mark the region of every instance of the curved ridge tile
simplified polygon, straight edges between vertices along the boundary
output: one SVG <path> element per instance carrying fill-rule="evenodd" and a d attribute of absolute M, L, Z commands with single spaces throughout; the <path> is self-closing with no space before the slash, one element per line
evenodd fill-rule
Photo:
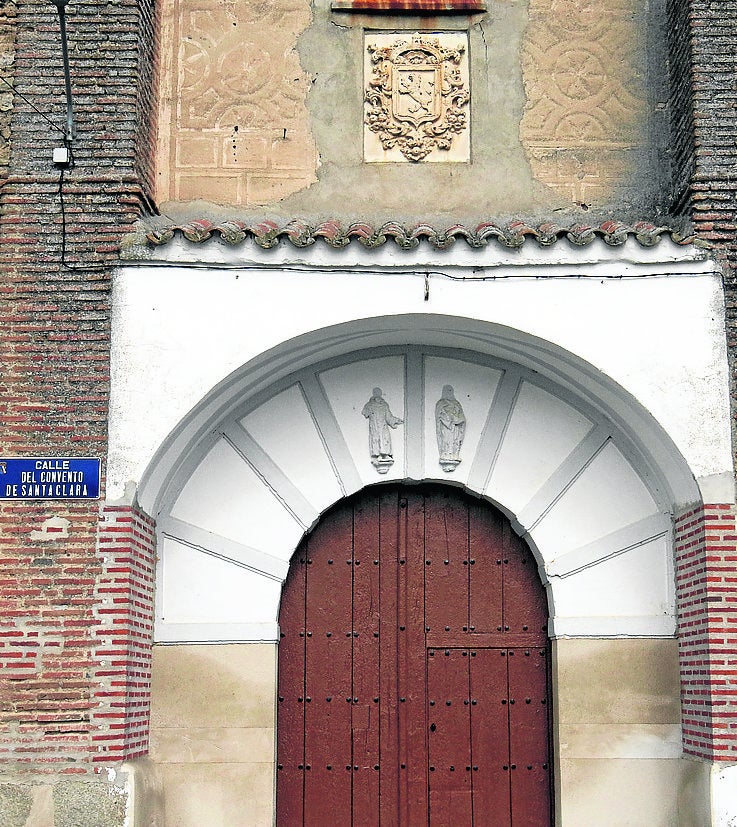
<path fill-rule="evenodd" d="M 504 225 L 494 222 L 483 222 L 474 227 L 455 225 L 442 229 L 423 222 L 409 227 L 394 220 L 378 226 L 363 222 L 350 223 L 345 229 L 339 220 L 330 220 L 314 225 L 302 219 L 294 218 L 281 227 L 271 220 L 252 223 L 229 219 L 218 223 L 202 218 L 179 224 L 157 224 L 143 228 L 145 236 L 150 246 L 159 247 L 171 242 L 178 233 L 192 243 L 204 243 L 215 235 L 235 246 L 250 239 L 265 250 L 274 247 L 283 239 L 298 248 L 308 247 L 321 240 L 332 248 L 339 249 L 349 246 L 354 239 L 368 249 L 379 248 L 391 240 L 400 248 L 406 250 L 417 248 L 422 240 L 438 250 L 450 249 L 457 239 L 463 239 L 470 248 L 484 248 L 492 241 L 511 250 L 521 248 L 529 238 L 542 247 L 550 247 L 565 238 L 573 246 L 585 246 L 598 239 L 611 246 L 620 246 L 633 237 L 643 247 L 654 247 L 664 235 L 679 246 L 694 243 L 693 235 L 684 235 L 674 228 L 645 221 L 630 224 L 611 219 L 595 225 L 577 223 L 566 227 L 552 222 L 546 222 L 533 226 L 522 221 L 514 221 Z"/>

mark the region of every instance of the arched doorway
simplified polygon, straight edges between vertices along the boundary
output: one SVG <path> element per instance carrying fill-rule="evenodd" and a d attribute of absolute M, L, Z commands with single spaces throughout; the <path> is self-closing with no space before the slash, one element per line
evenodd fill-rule
<path fill-rule="evenodd" d="M 403 827 L 483 824 L 487 827 L 542 827 L 551 824 L 550 724 L 546 597 L 530 550 L 512 531 L 508 520 L 492 507 L 446 486 L 375 486 L 333 508 L 303 542 L 292 560 L 281 600 L 277 740 L 277 825 L 284 827 L 360 824 Z"/>

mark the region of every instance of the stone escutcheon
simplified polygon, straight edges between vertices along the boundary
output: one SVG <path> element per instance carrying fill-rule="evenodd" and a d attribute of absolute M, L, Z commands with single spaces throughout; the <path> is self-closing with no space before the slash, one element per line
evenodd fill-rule
<path fill-rule="evenodd" d="M 423 161 L 433 150 L 449 150 L 456 136 L 469 128 L 467 111 L 470 95 L 459 68 L 465 49 L 462 44 L 453 49 L 442 45 L 438 38 L 414 34 L 410 40 L 396 40 L 392 45 L 380 46 L 375 43 L 366 44 L 372 66 L 364 99 L 366 104 L 365 121 L 366 127 L 377 135 L 384 150 L 398 149 L 407 160 L 413 162 Z"/>

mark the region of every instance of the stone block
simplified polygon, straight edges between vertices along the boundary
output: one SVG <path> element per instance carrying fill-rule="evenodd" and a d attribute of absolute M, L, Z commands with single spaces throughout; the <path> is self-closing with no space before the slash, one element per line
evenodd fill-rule
<path fill-rule="evenodd" d="M 0 823 L 7 827 L 25 827 L 33 802 L 33 795 L 32 788 L 27 785 L 4 783 L 0 785 Z"/>
<path fill-rule="evenodd" d="M 182 135 L 177 139 L 176 150 L 176 166 L 181 169 L 194 168 L 201 168 L 210 169 L 215 165 L 216 159 L 217 140 L 215 136 L 204 134 L 200 136 Z"/>
<path fill-rule="evenodd" d="M 208 174 L 196 175 L 180 174 L 177 179 L 177 191 L 178 199 L 186 201 L 199 199 L 211 201 L 215 203 L 224 203 L 235 204 L 242 203 L 241 195 L 242 189 L 241 180 L 237 175 L 231 174 L 216 175 Z"/>
<path fill-rule="evenodd" d="M 247 204 L 252 205 L 266 205 L 280 200 L 310 185 L 315 179 L 303 177 L 282 175 L 248 175 L 248 189 Z"/>
<path fill-rule="evenodd" d="M 678 824 L 678 792 L 682 762 L 678 760 L 565 760 L 560 762 L 560 788 L 556 806 L 559 816 L 556 822 L 569 827 L 671 827 Z"/>
<path fill-rule="evenodd" d="M 287 130 L 286 137 L 280 137 L 271 141 L 270 160 L 271 167 L 276 170 L 297 170 L 308 172 L 315 169 L 315 155 L 314 144 L 308 134 L 291 133 Z"/>
<path fill-rule="evenodd" d="M 554 690 L 560 725 L 577 723 L 598 724 L 680 724 L 680 684 L 677 641 L 664 639 L 562 639 L 555 642 Z"/>
<path fill-rule="evenodd" d="M 184 645 L 154 647 L 152 690 L 152 729 L 170 728 L 200 730 L 258 728 L 274 729 L 275 721 L 276 648 L 274 644 Z"/>
<path fill-rule="evenodd" d="M 53 789 L 54 819 L 54 827 L 123 827 L 126 819 L 127 794 L 123 788 L 104 783 L 77 781 L 58 782 Z"/>
<path fill-rule="evenodd" d="M 222 166 L 227 169 L 261 170 L 267 168 L 269 155 L 267 147 L 268 139 L 262 132 L 254 133 L 245 133 L 240 132 L 220 138 L 220 154 Z"/>

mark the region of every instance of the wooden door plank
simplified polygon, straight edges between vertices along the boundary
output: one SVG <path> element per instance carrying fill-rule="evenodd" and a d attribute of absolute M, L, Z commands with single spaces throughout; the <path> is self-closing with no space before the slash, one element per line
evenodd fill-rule
<path fill-rule="evenodd" d="M 505 629 L 512 633 L 526 633 L 531 632 L 539 634 L 541 643 L 547 639 L 547 597 L 538 574 L 536 561 L 526 544 L 512 530 L 508 523 L 505 527 L 505 563 L 502 568 L 504 580 L 503 591 L 504 621 Z"/>
<path fill-rule="evenodd" d="M 486 827 L 511 827 L 511 810 L 508 703 L 507 649 L 474 649 L 470 653 L 471 716 L 472 724 L 472 758 L 474 770 L 472 775 L 474 824 Z"/>
<path fill-rule="evenodd" d="M 501 514 L 481 503 L 475 503 L 470 507 L 469 520 L 469 572 L 470 634 L 497 635 L 503 633 L 502 600 L 502 574 L 505 555 L 504 542 L 504 519 Z M 481 645 L 474 641 L 472 645 Z"/>
<path fill-rule="evenodd" d="M 426 497 L 425 528 L 425 615 L 429 633 L 468 631 L 469 569 L 468 540 L 468 507 L 466 502 L 442 490 L 436 491 Z"/>
<path fill-rule="evenodd" d="M 425 631 L 425 594 L 424 590 L 426 498 L 423 493 L 408 491 L 405 496 L 406 508 L 400 507 L 400 519 L 405 527 L 399 536 L 404 543 L 404 557 L 406 561 L 402 578 L 403 591 L 399 635 L 401 646 L 398 665 L 400 697 L 399 710 L 404 761 L 400 762 L 400 774 L 404 771 L 404 783 L 402 787 L 402 827 L 427 827 L 427 725 Z M 401 769 L 401 762 L 406 765 L 405 770 Z"/>
<path fill-rule="evenodd" d="M 447 827 L 452 824 L 472 825 L 471 781 L 472 769 L 470 735 L 471 729 L 469 671 L 469 652 L 464 649 L 428 650 L 427 657 L 428 712 L 428 750 L 430 827 Z"/>
<path fill-rule="evenodd" d="M 322 827 L 329 823 L 350 824 L 353 765 L 351 750 L 351 708 L 353 704 L 351 676 L 353 539 L 352 508 L 343 506 L 315 529 L 308 546 L 307 565 L 307 585 L 305 689 L 305 827 Z"/>
<path fill-rule="evenodd" d="M 548 724 L 549 719 L 547 677 L 547 647 L 532 649 L 510 649 L 508 659 L 509 675 L 510 752 L 512 806 L 514 814 L 514 827 L 547 827 L 550 823 L 550 774 Z"/>
<path fill-rule="evenodd" d="M 378 497 L 360 499 L 354 506 L 353 624 L 352 682 L 353 686 L 352 725 L 353 755 L 353 805 L 354 823 L 371 827 L 379 827 L 379 774 L 381 770 L 379 743 L 379 717 L 381 694 L 379 673 L 380 653 L 379 573 L 380 569 L 379 544 L 379 512 Z"/>
<path fill-rule="evenodd" d="M 279 616 L 280 636 L 278 658 L 277 745 L 277 824 L 303 825 L 304 767 L 304 725 L 305 631 L 306 545 L 306 541 L 294 556 L 283 590 Z"/>
<path fill-rule="evenodd" d="M 380 581 L 380 665 L 379 669 L 380 699 L 379 741 L 380 745 L 380 793 L 379 798 L 380 820 L 382 827 L 398 827 L 400 770 L 398 718 L 399 695 L 397 681 L 398 618 L 397 587 L 400 566 L 398 536 L 398 494 L 396 490 L 387 489 L 379 495 L 380 569 L 379 575 Z"/>

